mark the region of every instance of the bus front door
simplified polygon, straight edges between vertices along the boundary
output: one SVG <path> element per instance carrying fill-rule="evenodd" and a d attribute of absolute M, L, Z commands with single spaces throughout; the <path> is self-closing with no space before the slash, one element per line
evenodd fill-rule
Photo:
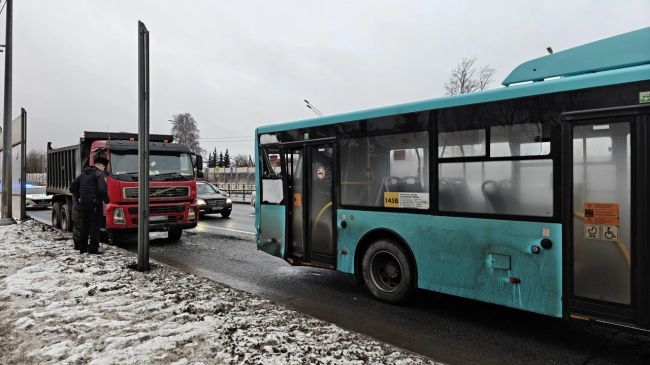
<path fill-rule="evenodd" d="M 330 144 L 308 145 L 289 149 L 285 155 L 285 159 L 287 166 L 287 184 L 289 192 L 289 231 L 291 235 L 287 258 L 291 263 L 333 267 L 335 264 L 335 249 L 333 195 L 333 180 L 334 146 Z"/>
<path fill-rule="evenodd" d="M 634 192 L 643 176 L 636 166 L 638 161 L 636 123 L 637 115 L 607 117 L 602 115 L 577 114 L 565 125 L 566 149 L 571 155 L 564 168 L 569 175 L 571 196 L 565 201 L 570 210 L 566 221 L 570 228 L 567 237 L 567 247 L 569 274 L 566 284 L 569 294 L 569 315 L 574 318 L 589 318 L 616 323 L 631 323 L 643 326 L 638 317 L 637 269 L 639 264 L 638 217 L 639 203 Z"/>

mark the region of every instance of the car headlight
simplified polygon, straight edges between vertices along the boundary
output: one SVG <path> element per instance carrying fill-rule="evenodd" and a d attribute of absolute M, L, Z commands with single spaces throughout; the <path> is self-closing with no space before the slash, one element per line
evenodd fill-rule
<path fill-rule="evenodd" d="M 190 207 L 188 215 L 188 220 L 194 220 L 196 217 L 196 213 L 195 208 L 191 207 Z"/>
<path fill-rule="evenodd" d="M 202 206 L 202 205 L 206 205 L 206 204 L 205 200 L 201 199 L 197 199 L 197 205 Z"/>
<path fill-rule="evenodd" d="M 113 222 L 116 224 L 126 224 L 124 212 L 123 208 L 116 208 L 114 209 L 113 218 Z"/>
<path fill-rule="evenodd" d="M 227 198 L 226 201 L 227 204 L 232 204 L 232 200 L 229 198 Z"/>

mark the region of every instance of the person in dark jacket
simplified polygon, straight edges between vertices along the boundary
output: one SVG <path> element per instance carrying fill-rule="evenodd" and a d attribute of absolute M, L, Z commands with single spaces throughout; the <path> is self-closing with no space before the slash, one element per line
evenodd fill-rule
<path fill-rule="evenodd" d="M 73 182 L 70 187 L 70 191 L 78 202 L 79 213 L 81 213 L 81 223 L 78 246 L 81 253 L 99 254 L 99 235 L 102 222 L 104 218 L 103 213 L 103 203 L 109 204 L 110 200 L 108 194 L 104 171 L 109 161 L 104 157 L 99 155 L 94 158 L 94 166 L 87 167 Z"/>

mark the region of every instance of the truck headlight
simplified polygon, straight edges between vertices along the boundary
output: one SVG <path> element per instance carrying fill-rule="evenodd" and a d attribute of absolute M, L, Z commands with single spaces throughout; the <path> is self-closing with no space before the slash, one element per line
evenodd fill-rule
<path fill-rule="evenodd" d="M 232 200 L 229 198 L 226 199 L 226 204 L 232 204 Z"/>
<path fill-rule="evenodd" d="M 114 209 L 113 218 L 113 222 L 116 224 L 126 224 L 126 222 L 123 208 L 116 208 Z"/>
<path fill-rule="evenodd" d="M 201 199 L 197 199 L 197 201 L 196 199 L 197 205 L 202 206 L 206 205 L 206 204 L 205 200 Z"/>
<path fill-rule="evenodd" d="M 196 212 L 194 207 L 190 207 L 188 214 L 188 220 L 194 220 L 196 217 Z"/>

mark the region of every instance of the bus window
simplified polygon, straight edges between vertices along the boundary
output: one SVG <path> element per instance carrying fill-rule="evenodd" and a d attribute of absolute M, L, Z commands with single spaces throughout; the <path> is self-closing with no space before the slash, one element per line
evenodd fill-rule
<path fill-rule="evenodd" d="M 549 217 L 553 215 L 553 166 L 551 158 L 540 160 L 464 162 L 454 163 L 439 163 L 439 187 L 440 195 L 439 206 L 440 210 L 458 212 L 537 216 L 545 216 Z"/>
<path fill-rule="evenodd" d="M 442 132 L 438 134 L 438 154 L 439 158 L 449 158 L 466 157 L 485 156 L 486 152 L 486 144 L 485 129 L 476 129 L 474 130 L 470 130 L 447 132 Z"/>
<path fill-rule="evenodd" d="M 262 191 L 262 198 L 261 202 L 265 204 L 281 204 L 284 199 L 283 181 L 281 175 L 281 168 L 280 157 L 277 146 L 264 146 L 262 149 L 263 158 Z"/>
<path fill-rule="evenodd" d="M 550 136 L 544 136 L 543 132 L 550 133 L 548 130 L 544 131 L 541 123 L 523 123 L 519 124 L 494 126 L 490 128 L 490 157 L 532 156 L 548 155 L 550 152 Z"/>
<path fill-rule="evenodd" d="M 341 140 L 341 200 L 344 205 L 368 206 L 398 208 L 429 209 L 429 157 L 428 132 L 411 132 L 398 134 L 347 139 Z"/>

